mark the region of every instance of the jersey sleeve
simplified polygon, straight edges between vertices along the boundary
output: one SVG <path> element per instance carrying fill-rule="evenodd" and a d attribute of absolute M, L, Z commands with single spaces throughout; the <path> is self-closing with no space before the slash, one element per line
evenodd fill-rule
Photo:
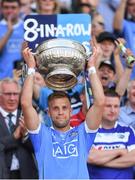
<path fill-rule="evenodd" d="M 132 127 L 128 127 L 130 128 L 129 133 L 129 138 L 127 146 L 128 151 L 130 151 L 135 150 L 135 131 Z"/>

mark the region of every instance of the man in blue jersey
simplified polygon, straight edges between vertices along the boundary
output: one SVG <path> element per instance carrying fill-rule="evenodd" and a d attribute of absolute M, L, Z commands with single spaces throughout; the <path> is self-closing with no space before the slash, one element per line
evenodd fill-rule
<path fill-rule="evenodd" d="M 23 24 L 23 20 L 19 18 L 20 13 L 20 9 L 21 5 L 19 0 L 2 0 L 1 3 L 2 18 L 0 22 L 0 79 L 3 79 L 7 77 L 13 77 L 13 74 L 14 62 L 21 59 L 21 50 L 23 39 L 24 31 Z"/>
<path fill-rule="evenodd" d="M 131 80 L 132 81 L 129 81 L 128 85 L 127 90 L 128 104 L 127 102 L 124 107 L 123 105 L 120 109 L 119 118 L 119 122 L 122 124 L 132 126 L 135 131 L 135 80 Z"/>
<path fill-rule="evenodd" d="M 39 121 L 38 115 L 32 105 L 33 87 L 35 67 L 36 63 L 34 58 L 29 48 L 25 48 L 23 51 L 23 55 L 26 62 L 28 66 L 28 75 L 24 83 L 21 100 L 21 103 L 26 124 L 27 128 L 29 131 L 30 137 L 33 144 L 37 161 L 38 162 L 39 176 L 40 179 L 89 179 L 89 176 L 87 168 L 87 162 L 88 154 L 95 137 L 97 129 L 100 123 L 102 115 L 104 103 L 104 95 L 102 86 L 100 81 L 97 75 L 95 67 L 95 62 L 97 58 L 98 53 L 98 49 L 93 47 L 93 54 L 90 58 L 88 62 L 88 72 L 92 87 L 93 91 L 94 99 L 94 103 L 88 112 L 86 116 L 86 121 L 79 126 L 74 128 L 70 128 L 70 117 L 72 112 L 71 108 L 71 104 L 67 94 L 64 92 L 55 92 L 49 96 L 48 101 L 49 109 L 49 113 L 52 119 L 53 127 L 47 127 Z"/>
<path fill-rule="evenodd" d="M 134 159 L 135 151 L 135 133 L 133 129 L 131 127 L 122 125 L 117 122 L 120 106 L 120 99 L 117 93 L 112 90 L 107 90 L 105 93 L 105 105 L 104 107 L 102 121 L 101 126 L 98 131 L 92 148 L 90 152 L 89 160 L 87 161 L 91 164 L 88 165 L 89 169 L 90 177 L 92 179 L 133 179 L 133 167 L 135 164 L 135 157 Z"/>

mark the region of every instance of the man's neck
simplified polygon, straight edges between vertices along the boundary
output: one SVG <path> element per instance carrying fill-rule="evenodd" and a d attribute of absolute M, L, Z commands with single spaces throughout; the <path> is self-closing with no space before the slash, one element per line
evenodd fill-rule
<path fill-rule="evenodd" d="M 71 130 L 70 125 L 63 127 L 57 127 L 54 125 L 53 124 L 53 128 L 58 131 L 62 132 L 66 132 L 70 130 L 70 128 Z"/>
<path fill-rule="evenodd" d="M 116 121 L 111 122 L 111 121 L 106 120 L 102 120 L 102 123 L 101 124 L 104 129 L 110 129 L 114 128 Z"/>
<path fill-rule="evenodd" d="M 47 11 L 42 10 L 41 12 L 40 10 L 40 14 L 45 15 L 52 15 L 53 14 L 52 10 L 45 10 Z"/>

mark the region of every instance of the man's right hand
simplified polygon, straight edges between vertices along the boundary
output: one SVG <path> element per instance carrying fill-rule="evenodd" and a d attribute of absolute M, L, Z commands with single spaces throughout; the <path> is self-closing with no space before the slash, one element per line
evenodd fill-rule
<path fill-rule="evenodd" d="M 12 15 L 10 15 L 7 20 L 8 31 L 11 33 L 13 32 L 13 28 Z"/>
<path fill-rule="evenodd" d="M 22 53 L 25 61 L 29 69 L 30 68 L 35 68 L 36 66 L 36 62 L 34 56 L 31 51 L 33 50 L 28 47 L 26 47 L 26 48 L 22 50 Z"/>

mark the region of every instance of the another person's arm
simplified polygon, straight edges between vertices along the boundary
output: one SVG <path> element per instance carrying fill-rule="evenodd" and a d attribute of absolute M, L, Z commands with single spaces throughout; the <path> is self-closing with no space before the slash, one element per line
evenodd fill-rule
<path fill-rule="evenodd" d="M 93 91 L 94 101 L 93 106 L 89 109 L 86 115 L 86 121 L 88 128 L 94 130 L 98 128 L 100 124 L 102 117 L 103 108 L 104 104 L 104 94 L 102 85 L 96 72 L 96 68 L 95 67 L 96 61 L 98 54 L 98 47 L 94 46 L 96 47 L 93 47 L 93 53 L 91 57 L 89 58 L 88 62 L 88 66 L 87 66 L 89 74 L 88 72 L 88 75 L 91 83 L 92 93 Z"/>
<path fill-rule="evenodd" d="M 121 61 L 120 54 L 121 52 L 119 47 L 117 43 L 115 42 L 116 43 L 116 47 L 114 51 L 114 60 L 115 66 L 116 76 L 116 80 L 115 78 L 116 83 L 118 83 L 121 77 L 122 75 L 123 77 L 124 69 L 124 68 Z M 121 38 L 118 38 L 118 41 L 123 42 L 121 43 L 125 44 L 125 40 Z"/>
<path fill-rule="evenodd" d="M 129 80 L 130 80 L 130 76 L 132 72 L 132 70 L 134 66 L 135 63 L 129 64 L 127 59 L 125 57 L 126 61 L 126 67 L 123 74 L 119 80 L 116 87 L 116 92 L 121 96 L 123 96 L 127 88 Z M 130 49 L 127 49 L 126 53 L 128 57 L 129 56 L 133 56 L 133 54 Z"/>
<path fill-rule="evenodd" d="M 114 18 L 113 26 L 114 30 L 121 31 L 122 29 L 122 25 L 125 13 L 126 6 L 127 0 L 121 0 L 121 2 L 119 6 L 116 11 Z"/>
<path fill-rule="evenodd" d="M 32 73 L 26 77 L 23 87 L 22 92 L 21 100 L 21 104 L 25 121 L 26 127 L 30 130 L 36 130 L 38 128 L 40 121 L 38 115 L 36 111 L 33 107 L 32 102 L 33 93 L 34 79 L 34 73 Z M 30 68 L 34 69 L 36 65 L 35 60 L 29 48 L 25 48 L 23 51 L 23 56 L 28 66 L 28 68 Z"/>
<path fill-rule="evenodd" d="M 12 34 L 13 30 L 13 25 L 10 18 L 9 18 L 7 22 L 7 24 L 8 28 L 6 33 L 5 34 L 0 40 L 0 52 L 1 52 L 9 39 Z"/>
<path fill-rule="evenodd" d="M 90 151 L 88 158 L 88 163 L 96 165 L 100 165 L 103 166 L 103 165 L 108 163 L 118 157 L 122 156 L 122 155 L 127 153 L 127 150 L 126 149 L 122 149 L 106 150 L 98 150 L 94 148 L 93 147 Z"/>
<path fill-rule="evenodd" d="M 123 156 L 120 157 L 109 162 L 105 164 L 104 165 L 104 166 L 114 168 L 125 168 L 135 166 L 135 150 L 131 150 L 133 151 L 129 152 Z"/>

